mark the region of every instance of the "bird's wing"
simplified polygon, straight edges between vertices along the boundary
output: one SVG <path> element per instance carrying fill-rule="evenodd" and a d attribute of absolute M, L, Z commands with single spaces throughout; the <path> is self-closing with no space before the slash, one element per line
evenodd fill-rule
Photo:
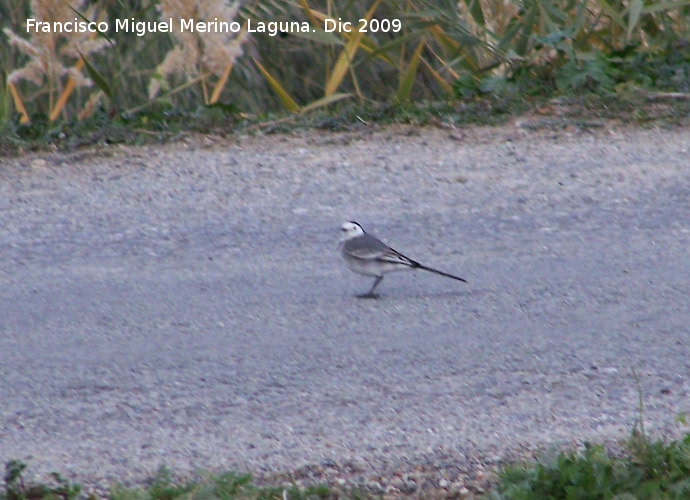
<path fill-rule="evenodd" d="M 397 251 L 389 247 L 385 253 L 378 259 L 382 261 L 401 264 L 416 268 L 421 266 L 419 263 L 411 259 Z"/>
<path fill-rule="evenodd" d="M 352 257 L 363 260 L 370 261 L 378 261 L 417 267 L 419 264 L 393 249 L 384 244 L 381 240 L 368 234 L 364 235 L 349 241 L 343 246 L 343 251 Z"/>
<path fill-rule="evenodd" d="M 375 260 L 384 255 L 388 248 L 385 244 L 376 238 L 366 234 L 347 241 L 343 244 L 343 252 L 352 257 L 364 260 Z"/>

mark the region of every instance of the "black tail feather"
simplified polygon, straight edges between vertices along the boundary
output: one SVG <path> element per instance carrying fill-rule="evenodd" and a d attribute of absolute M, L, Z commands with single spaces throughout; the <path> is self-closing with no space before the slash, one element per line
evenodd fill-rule
<path fill-rule="evenodd" d="M 412 267 L 421 269 L 430 272 L 446 277 L 450 278 L 467 283 L 467 280 L 461 277 L 450 274 L 442 271 L 427 267 L 418 263 L 419 262 L 413 262 L 414 265 Z"/>

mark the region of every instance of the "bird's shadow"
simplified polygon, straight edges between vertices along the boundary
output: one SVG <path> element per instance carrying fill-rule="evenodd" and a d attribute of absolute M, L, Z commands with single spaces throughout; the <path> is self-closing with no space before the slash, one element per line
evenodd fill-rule
<path fill-rule="evenodd" d="M 472 291 L 451 291 L 428 293 L 400 294 L 391 293 L 375 294 L 357 294 L 353 297 L 363 301 L 368 300 L 378 301 L 395 300 L 410 300 L 435 299 L 464 298 L 478 294 L 477 289 Z"/>

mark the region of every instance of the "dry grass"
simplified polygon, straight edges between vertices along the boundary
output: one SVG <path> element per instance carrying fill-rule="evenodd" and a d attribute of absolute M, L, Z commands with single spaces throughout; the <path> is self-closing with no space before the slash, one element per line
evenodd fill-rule
<path fill-rule="evenodd" d="M 173 19 L 174 35 L 175 44 L 158 66 L 150 82 L 148 92 L 151 99 L 157 96 L 161 89 L 161 82 L 173 74 L 182 75 L 189 80 L 199 81 L 205 104 L 211 104 L 216 102 L 237 58 L 242 55 L 242 44 L 246 37 L 246 30 L 236 34 L 229 32 L 211 32 L 201 34 L 197 32 L 181 31 L 179 19 L 192 19 L 203 22 L 219 19 L 229 23 L 238 16 L 239 2 L 229 4 L 222 0 L 161 0 L 158 8 L 161 20 Z M 210 89 L 210 77 L 216 77 L 217 79 L 212 91 Z"/>
<path fill-rule="evenodd" d="M 8 75 L 6 83 L 11 90 L 17 110 L 22 113 L 22 122 L 28 122 L 29 118 L 15 85 L 22 81 L 30 82 L 39 89 L 31 97 L 32 101 L 47 99 L 50 119 L 54 121 L 65 109 L 65 104 L 76 87 L 91 87 L 93 82 L 82 74 L 83 58 L 99 52 L 106 48 L 108 42 L 104 39 L 96 38 L 94 33 L 61 32 L 37 30 L 30 33 L 28 39 L 21 36 L 6 26 L 3 30 L 11 46 L 27 57 L 25 66 L 13 69 Z M 70 21 L 75 18 L 75 11 L 84 10 L 85 0 L 76 0 L 70 5 L 58 0 L 31 0 L 31 14 L 36 21 L 49 23 Z M 95 11 L 90 9 L 85 16 L 96 21 Z"/>
<path fill-rule="evenodd" d="M 289 3 L 276 0 L 247 0 L 242 7 L 225 0 L 159 0 L 149 4 L 138 0 L 97 0 L 85 11 L 85 0 L 74 0 L 70 5 L 88 19 L 135 19 L 139 21 L 190 18 L 200 21 L 218 19 L 243 23 L 247 20 L 306 21 L 316 30 L 311 34 L 284 33 L 274 36 L 241 33 L 159 33 L 142 36 L 110 32 L 107 36 L 24 35 L 26 17 L 41 19 L 74 18 L 75 12 L 60 0 L 28 0 L 0 6 L 7 40 L 0 42 L 14 50 L 0 51 L 0 63 L 8 76 L 3 85 L 6 98 L 15 105 L 3 108 L 0 120 L 9 120 L 12 108 L 26 119 L 41 112 L 53 120 L 86 116 L 103 106 L 112 114 L 138 112 L 160 104 L 187 111 L 215 103 L 232 104 L 247 114 L 283 109 L 305 112 L 352 96 L 360 106 L 446 100 L 471 100 L 488 96 L 523 95 L 593 91 L 618 92 L 622 85 L 687 93 L 690 70 L 690 0 L 645 1 L 641 0 L 526 0 L 520 3 L 503 0 L 389 0 L 337 2 L 330 0 L 299 0 Z M 324 22 L 339 18 L 343 20 L 401 20 L 400 31 L 324 33 Z M 103 97 L 104 85 L 112 90 L 112 98 Z"/>

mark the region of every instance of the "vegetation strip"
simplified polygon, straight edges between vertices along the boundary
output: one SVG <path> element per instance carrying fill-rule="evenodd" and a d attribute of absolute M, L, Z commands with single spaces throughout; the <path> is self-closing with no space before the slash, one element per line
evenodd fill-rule
<path fill-rule="evenodd" d="M 228 3 L 223 0 L 154 1 L 144 10 L 136 3 L 47 0 L 43 2 L 11 2 L 0 5 L 5 37 L 0 37 L 0 125 L 1 149 L 11 152 L 48 143 L 62 147 L 61 137 L 79 133 L 92 137 L 97 129 L 107 129 L 99 138 L 102 142 L 146 141 L 172 137 L 181 130 L 234 130 L 248 123 L 272 122 L 274 113 L 324 113 L 337 121 L 357 110 L 393 108 L 384 114 L 396 120 L 410 119 L 410 106 L 418 116 L 440 103 L 457 111 L 442 119 L 450 124 L 500 121 L 530 109 L 541 109 L 554 99 L 582 99 L 590 102 L 594 114 L 630 101 L 629 119 L 645 123 L 658 111 L 648 102 L 671 101 L 670 121 L 687 120 L 690 85 L 690 0 L 610 2 L 606 0 L 540 0 L 498 3 L 487 0 L 439 1 L 421 0 L 330 3 L 302 0 L 287 5 L 272 1 Z M 376 111 L 361 119 L 376 123 Z"/>
<path fill-rule="evenodd" d="M 562 451 L 557 454 L 545 455 L 535 462 L 512 464 L 499 470 L 488 491 L 451 491 L 442 482 L 432 491 L 408 491 L 407 494 L 427 495 L 431 497 L 470 497 L 492 499 L 516 500 L 538 498 L 585 498 L 593 500 L 615 498 L 656 499 L 684 499 L 690 497 L 690 433 L 681 440 L 668 442 L 650 440 L 637 425 L 620 455 L 606 450 L 604 446 L 585 443 L 582 451 Z M 251 475 L 232 472 L 221 474 L 205 474 L 202 479 L 185 483 L 175 483 L 169 469 L 162 467 L 146 487 L 133 489 L 116 484 L 111 486 L 109 497 L 114 500 L 146 499 L 161 500 L 180 498 L 194 499 L 211 498 L 240 499 L 282 499 L 379 498 L 382 492 L 369 490 L 363 486 L 338 486 L 321 484 L 306 486 L 290 483 L 268 486 L 256 486 Z M 52 473 L 52 484 L 26 482 L 24 476 L 27 465 L 14 459 L 6 464 L 5 487 L 0 492 L 0 500 L 50 499 L 54 498 L 73 499 L 85 497 L 81 485 L 71 482 L 57 473 Z M 403 495 L 407 493 L 394 489 L 386 493 L 396 495 Z"/>

